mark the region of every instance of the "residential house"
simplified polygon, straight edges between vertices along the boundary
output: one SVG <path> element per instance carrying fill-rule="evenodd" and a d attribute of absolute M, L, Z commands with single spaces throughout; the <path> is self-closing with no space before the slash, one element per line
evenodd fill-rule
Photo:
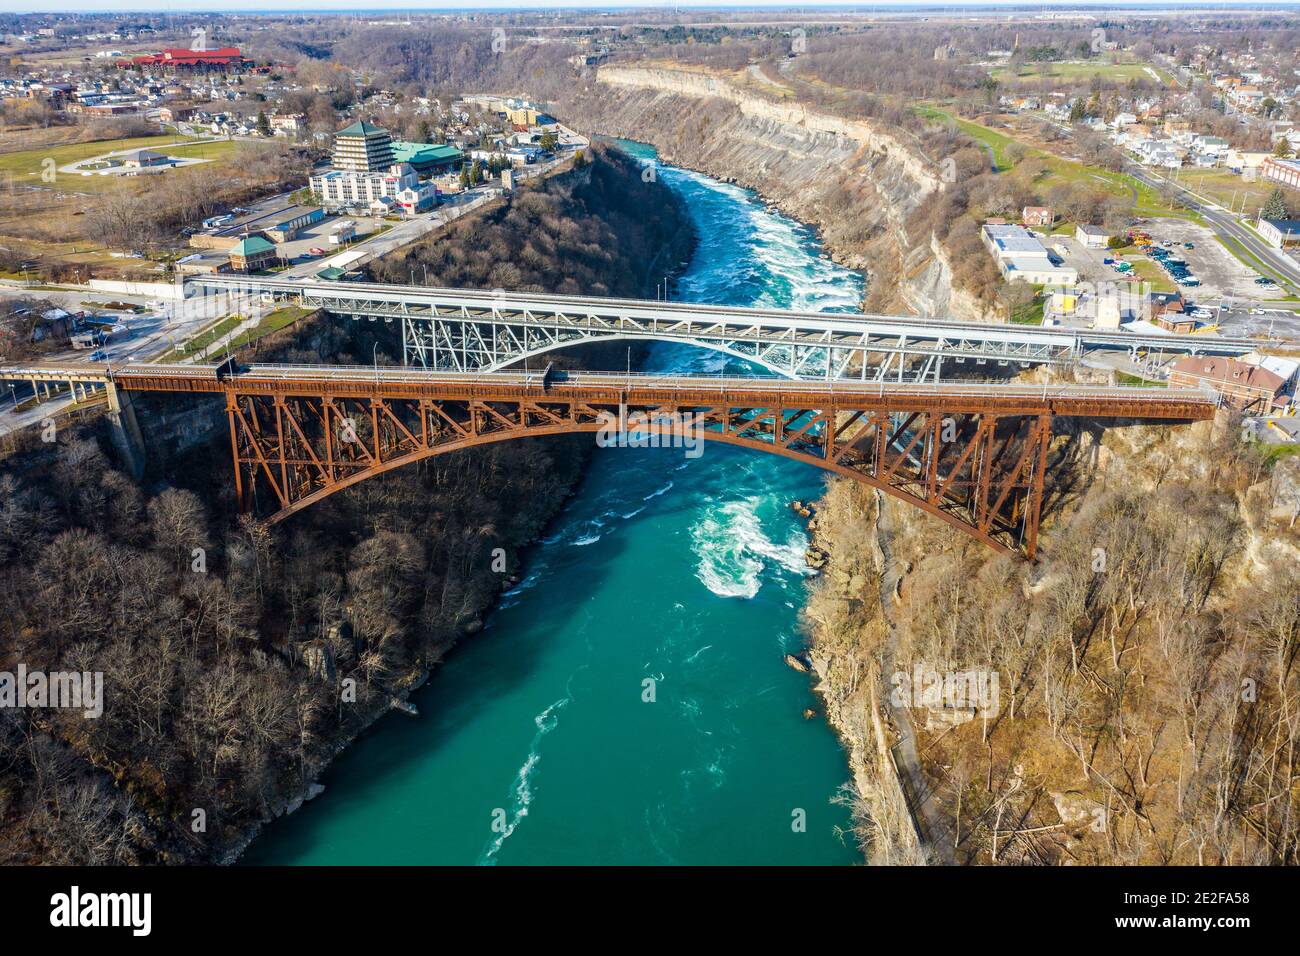
<path fill-rule="evenodd" d="M 1050 227 L 1054 221 L 1054 212 L 1050 207 L 1032 206 L 1027 206 L 1022 209 L 1022 222 L 1026 226 Z"/>

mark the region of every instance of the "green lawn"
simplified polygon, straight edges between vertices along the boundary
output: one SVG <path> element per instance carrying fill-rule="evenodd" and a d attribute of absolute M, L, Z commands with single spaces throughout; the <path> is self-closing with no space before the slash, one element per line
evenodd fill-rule
<path fill-rule="evenodd" d="M 290 306 L 284 306 L 265 315 L 257 326 L 238 335 L 230 342 L 229 347 L 211 355 L 206 361 L 217 362 L 230 352 L 250 344 L 272 333 L 287 327 L 311 314 L 316 310 Z M 242 316 L 234 315 L 218 321 L 186 343 L 180 351 L 173 350 L 160 358 L 161 362 L 172 363 L 177 362 L 210 346 L 231 333 L 243 320 Z"/>
<path fill-rule="evenodd" d="M 1156 262 L 1143 255 L 1124 258 L 1133 266 L 1133 271 L 1137 278 L 1145 282 L 1150 283 L 1153 290 L 1159 292 L 1168 292 L 1177 291 L 1177 285 L 1159 266 Z"/>
<path fill-rule="evenodd" d="M 254 342 L 272 333 L 287 327 L 317 310 L 292 306 L 285 306 L 267 314 L 256 327 L 245 332 L 236 337 L 231 344 L 231 349 L 237 349 Z"/>
<path fill-rule="evenodd" d="M 1122 372 L 1116 372 L 1116 381 L 1118 385 L 1136 386 L 1143 387 L 1167 387 L 1167 383 L 1160 381 L 1152 380 Z"/>
<path fill-rule="evenodd" d="M 1144 63 L 1112 62 L 1108 59 L 1088 60 L 1090 61 L 1025 63 L 1016 66 L 996 67 L 991 72 L 991 76 L 1000 83 L 1014 85 L 1039 81 L 1045 79 L 1058 79 L 1066 81 L 1077 81 L 1099 75 L 1105 80 L 1120 83 L 1126 83 L 1133 79 L 1152 79 L 1146 68 L 1150 66 L 1164 84 L 1172 84 L 1172 78 L 1165 70 Z"/>
<path fill-rule="evenodd" d="M 1284 458 L 1296 455 L 1300 455 L 1300 444 L 1286 443 L 1267 446 L 1264 453 L 1266 459 L 1270 462 L 1275 463 Z"/>
<path fill-rule="evenodd" d="M 203 142 L 169 148 L 162 150 L 166 155 L 181 158 L 198 158 L 210 160 L 219 160 L 228 157 L 234 153 L 239 144 L 232 140 L 219 140 L 221 141 Z"/>
<path fill-rule="evenodd" d="M 1082 183 L 1095 186 L 1117 196 L 1124 196 L 1133 200 L 1132 209 L 1135 215 L 1151 217 L 1178 217 L 1200 221 L 1201 217 L 1186 210 L 1171 209 L 1156 190 L 1125 173 L 1118 173 L 1067 160 L 1045 150 L 1019 141 L 1012 135 L 954 115 L 932 104 L 914 108 L 921 115 L 938 122 L 953 122 L 965 133 L 989 149 L 999 172 L 1008 172 L 1016 167 L 1009 150 L 1016 143 L 1023 149 L 1023 156 L 1036 158 L 1044 164 L 1046 172 L 1035 184 L 1041 188 L 1048 188 L 1059 182 Z"/>
<path fill-rule="evenodd" d="M 193 338 L 183 344 L 180 350 L 171 350 L 163 357 L 163 361 L 170 362 L 177 362 L 189 355 L 200 352 L 233 331 L 244 319 L 238 315 L 233 315 L 215 322 Z"/>
<path fill-rule="evenodd" d="M 34 179 L 34 184 L 41 184 L 41 172 L 46 168 L 44 160 L 53 159 L 55 168 L 89 159 L 107 153 L 122 150 L 145 148 L 156 148 L 163 144 L 176 142 L 184 138 L 174 134 L 169 134 L 64 145 L 0 154 L 0 172 L 11 172 L 20 182 L 25 179 Z"/>

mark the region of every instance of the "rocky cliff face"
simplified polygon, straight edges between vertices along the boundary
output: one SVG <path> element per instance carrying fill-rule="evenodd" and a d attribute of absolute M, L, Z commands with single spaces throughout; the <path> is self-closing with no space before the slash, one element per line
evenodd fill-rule
<path fill-rule="evenodd" d="M 1238 419 L 1224 412 L 1215 421 L 1175 427 L 1061 421 L 1054 449 L 1043 549 L 1036 564 L 999 556 L 902 502 L 849 481 L 834 481 L 814 508 L 812 563 L 823 571 L 805 609 L 810 645 L 828 718 L 845 739 L 854 773 L 856 829 L 874 861 L 893 862 L 923 858 L 935 863 L 1276 863 L 1294 836 L 1293 804 L 1270 792 L 1268 774 L 1251 772 L 1281 739 L 1295 739 L 1286 710 L 1298 691 L 1294 668 L 1273 668 L 1270 655 L 1299 637 L 1300 465 L 1290 458 L 1271 468 L 1256 448 L 1240 443 Z M 918 667 L 999 674 L 1001 695 L 994 718 L 984 720 L 946 703 L 891 699 L 890 682 Z M 1263 813 L 1285 818 L 1272 845 L 1255 839 L 1254 819 Z M 1218 801 L 1218 780 L 1230 778 L 1241 787 L 1226 811 Z M 929 795 L 913 818 L 898 787 Z M 989 823 L 999 814 L 1019 820 L 1014 828 Z M 1195 841 L 1187 835 L 1212 832 L 1216 838 Z"/>
<path fill-rule="evenodd" d="M 909 133 L 868 122 L 847 120 L 789 100 L 771 100 L 715 74 L 663 67 L 617 66 L 600 68 L 593 83 L 578 84 L 555 105 L 559 114 L 588 129 L 654 144 L 664 160 L 755 189 L 787 215 L 817 227 L 834 261 L 869 274 L 865 310 L 947 316 L 975 322 L 989 318 L 967 297 L 950 294 L 950 269 L 928 232 L 913 236 L 907 223 L 924 197 L 944 187 L 940 167 L 930 161 Z"/>

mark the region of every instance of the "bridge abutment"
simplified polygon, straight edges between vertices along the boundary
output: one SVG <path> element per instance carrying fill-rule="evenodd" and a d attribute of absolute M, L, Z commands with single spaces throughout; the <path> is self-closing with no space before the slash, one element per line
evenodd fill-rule
<path fill-rule="evenodd" d="M 146 460 L 145 446 L 131 397 L 128 393 L 118 390 L 112 382 L 106 384 L 108 397 L 110 437 L 124 467 L 133 478 L 138 480 L 143 476 Z"/>

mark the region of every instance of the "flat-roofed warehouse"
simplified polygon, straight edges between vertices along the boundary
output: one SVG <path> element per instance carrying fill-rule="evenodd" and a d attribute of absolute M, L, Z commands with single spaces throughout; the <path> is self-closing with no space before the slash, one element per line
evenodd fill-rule
<path fill-rule="evenodd" d="M 297 204 L 271 213 L 241 217 L 232 221 L 213 233 L 202 233 L 191 236 L 190 245 L 196 248 L 213 249 L 227 251 L 248 233 L 261 234 L 276 244 L 294 240 L 304 228 L 324 220 L 325 212 L 321 207 Z"/>

